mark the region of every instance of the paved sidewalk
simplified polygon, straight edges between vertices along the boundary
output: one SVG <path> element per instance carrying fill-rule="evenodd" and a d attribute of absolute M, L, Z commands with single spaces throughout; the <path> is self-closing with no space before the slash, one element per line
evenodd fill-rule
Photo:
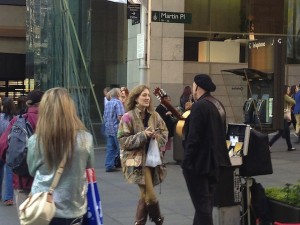
<path fill-rule="evenodd" d="M 105 148 L 96 149 L 95 161 L 96 163 L 96 172 L 102 203 L 104 214 L 104 225 L 134 225 L 134 220 L 137 200 L 139 191 L 136 185 L 126 183 L 121 172 L 114 172 L 106 173 L 104 167 Z M 165 221 L 164 225 L 192 225 L 194 210 L 185 183 L 180 166 L 175 163 L 172 158 L 172 152 L 167 152 L 166 157 L 169 162 L 168 167 L 168 174 L 164 183 L 156 188 L 157 193 L 160 200 L 161 210 L 165 217 Z M 262 183 L 264 187 L 277 186 L 282 186 L 286 183 L 296 183 L 300 178 L 300 168 L 299 164 L 300 158 L 300 144 L 293 144 L 298 149 L 293 152 L 287 152 L 286 147 L 285 140 L 281 138 L 272 146 L 271 154 L 274 173 L 271 175 L 266 175 L 255 177 L 257 181 Z M 0 207 L 0 225 L 19 225 L 15 207 L 4 206 L 1 202 Z M 296 141 L 295 137 L 291 135 L 292 142 Z M 153 223 L 147 222 L 147 224 L 155 224 Z"/>

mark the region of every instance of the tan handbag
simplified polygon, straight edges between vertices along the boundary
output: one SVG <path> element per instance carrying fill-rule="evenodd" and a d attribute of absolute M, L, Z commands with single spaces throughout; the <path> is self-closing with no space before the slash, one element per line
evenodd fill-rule
<path fill-rule="evenodd" d="M 287 108 L 285 108 L 284 111 L 284 120 L 285 120 L 289 122 L 291 121 L 291 109 Z"/>
<path fill-rule="evenodd" d="M 65 165 L 66 161 L 66 157 L 65 155 L 57 170 L 51 185 L 49 191 L 45 192 L 41 192 L 33 194 L 29 194 L 28 198 L 20 205 L 19 210 L 19 219 L 21 225 L 48 225 L 51 221 L 55 215 L 56 207 L 52 196 L 54 191 L 59 181 Z"/>

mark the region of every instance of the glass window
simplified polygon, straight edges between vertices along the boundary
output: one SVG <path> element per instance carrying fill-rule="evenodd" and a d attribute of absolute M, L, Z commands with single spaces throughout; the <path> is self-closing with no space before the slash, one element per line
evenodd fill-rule
<path fill-rule="evenodd" d="M 300 55 L 300 1 L 294 0 L 271 1 L 265 0 L 186 0 L 185 7 L 185 12 L 192 13 L 192 24 L 185 24 L 184 61 L 190 61 L 223 62 L 213 56 L 216 54 L 215 49 L 216 45 L 220 49 L 219 52 L 235 45 L 239 43 L 240 47 L 239 56 L 239 62 L 247 62 L 247 49 L 246 47 L 247 41 L 275 37 L 281 37 L 287 41 L 287 63 L 299 63 Z M 223 42 L 221 43 L 210 43 L 212 42 Z M 200 44 L 198 42 L 205 42 Z M 201 59 L 198 58 L 202 55 Z"/>

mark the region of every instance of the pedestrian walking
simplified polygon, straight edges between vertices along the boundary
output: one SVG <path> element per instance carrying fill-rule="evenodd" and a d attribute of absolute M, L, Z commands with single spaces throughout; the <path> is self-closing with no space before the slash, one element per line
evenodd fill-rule
<path fill-rule="evenodd" d="M 286 85 L 285 87 L 284 102 L 284 113 L 283 124 L 283 128 L 278 130 L 276 135 L 273 136 L 269 142 L 269 146 L 272 147 L 275 142 L 281 137 L 284 137 L 286 141 L 287 147 L 287 151 L 294 151 L 296 150 L 292 145 L 290 137 L 290 126 L 292 118 L 291 117 L 291 109 L 294 104 L 295 106 L 295 101 L 290 95 L 290 87 Z"/>
<path fill-rule="evenodd" d="M 34 178 L 31 190 L 32 194 L 48 191 L 51 185 L 59 165 L 63 158 L 66 157 L 66 162 L 60 179 L 53 193 L 53 197 L 56 207 L 55 215 L 49 225 L 76 224 L 81 224 L 83 217 L 87 211 L 87 199 L 86 194 L 87 188 L 86 173 L 86 169 L 93 167 L 94 152 L 93 145 L 93 138 L 77 115 L 74 102 L 68 93 L 66 89 L 58 87 L 47 90 L 41 101 L 39 108 L 39 117 L 36 128 L 36 133 L 29 138 L 27 159 L 29 171 Z"/>
<path fill-rule="evenodd" d="M 300 96 L 299 85 L 297 85 L 296 90 L 296 92 L 294 96 L 295 103 L 293 111 L 296 121 L 296 127 L 295 132 L 298 137 L 298 143 L 300 143 Z"/>

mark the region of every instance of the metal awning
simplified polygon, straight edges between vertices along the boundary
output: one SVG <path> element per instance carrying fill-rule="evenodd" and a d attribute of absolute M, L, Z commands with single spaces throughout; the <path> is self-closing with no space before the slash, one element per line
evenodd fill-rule
<path fill-rule="evenodd" d="M 273 78 L 274 73 L 260 71 L 260 70 L 253 69 L 247 68 L 238 68 L 240 69 L 236 69 L 220 70 L 223 72 L 227 72 L 235 74 L 235 75 L 244 76 L 246 80 L 246 75 L 249 80 L 272 80 Z"/>

